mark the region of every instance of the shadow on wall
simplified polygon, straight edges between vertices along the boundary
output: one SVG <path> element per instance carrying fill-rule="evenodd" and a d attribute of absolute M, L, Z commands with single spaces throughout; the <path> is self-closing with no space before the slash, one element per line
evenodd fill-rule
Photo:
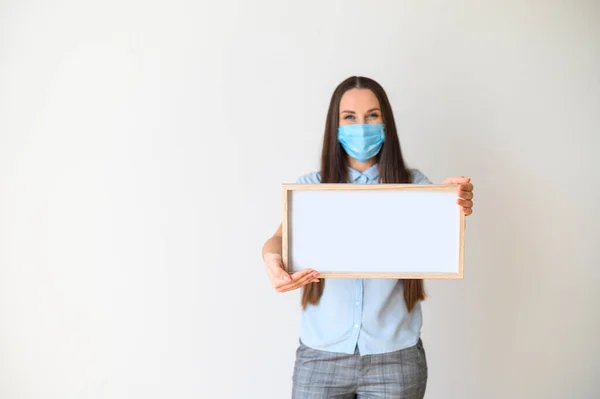
<path fill-rule="evenodd" d="M 514 397 L 516 385 L 527 371 L 515 363 L 521 356 L 523 345 L 523 325 L 532 309 L 529 304 L 534 276 L 544 262 L 543 247 L 539 244 L 543 239 L 537 231 L 543 226 L 540 222 L 539 194 L 534 190 L 545 183 L 532 174 L 527 166 L 528 159 L 511 157 L 516 151 L 512 149 L 491 146 L 487 137 L 477 138 L 472 136 L 464 139 L 469 140 L 468 153 L 461 157 L 456 170 L 467 171 L 475 187 L 475 199 L 474 214 L 467 218 L 465 250 L 465 280 L 456 282 L 431 280 L 427 282 L 427 290 L 431 298 L 426 303 L 424 333 L 429 336 L 444 333 L 444 346 L 432 349 L 439 352 L 431 370 L 434 376 L 429 394 L 433 397 L 443 396 L 451 386 L 462 385 L 455 395 L 466 394 L 492 398 Z M 489 391 L 474 391 L 487 387 L 498 387 L 496 396 L 491 396 Z M 457 165 L 455 153 L 452 158 L 440 161 L 450 165 Z M 458 377 L 467 370 L 474 374 L 467 379 Z M 456 142 L 448 143 L 446 148 L 456 147 Z"/>
<path fill-rule="evenodd" d="M 575 292 L 582 286 L 576 279 L 585 278 L 582 267 L 573 267 L 572 273 L 565 273 L 565 268 L 574 266 L 573 261 L 583 263 L 584 259 L 571 255 L 587 251 L 579 243 L 576 223 L 569 222 L 567 215 L 577 216 L 565 199 L 572 196 L 570 186 L 553 181 L 550 157 L 541 153 L 532 153 L 532 149 L 519 149 L 493 145 L 492 140 L 469 137 L 469 154 L 464 156 L 459 169 L 469 172 L 475 187 L 475 204 L 473 216 L 467 218 L 465 270 L 465 279 L 459 282 L 429 281 L 427 285 L 432 301 L 427 304 L 425 332 L 439 334 L 433 329 L 442 328 L 449 335 L 446 342 L 457 342 L 457 348 L 444 347 L 440 352 L 449 355 L 441 360 L 449 370 L 458 358 L 464 369 L 476 373 L 462 382 L 465 393 L 487 386 L 497 386 L 496 397 L 535 397 L 539 384 L 549 380 L 552 386 L 567 388 L 574 378 L 586 379 L 573 371 L 559 374 L 565 367 L 565 362 L 576 362 L 579 353 L 583 357 L 584 348 L 567 349 L 563 343 L 572 340 L 568 317 L 572 326 L 582 322 L 571 312 L 571 303 L 585 303 L 584 294 Z M 441 377 L 450 386 L 456 386 L 456 375 Z M 476 392 L 488 398 L 491 392 Z M 541 160 L 539 164 L 533 164 L 534 159 Z M 432 386 L 433 398 L 437 394 Z M 446 373 L 440 369 L 436 374 Z M 456 144 L 447 143 L 450 148 Z"/>

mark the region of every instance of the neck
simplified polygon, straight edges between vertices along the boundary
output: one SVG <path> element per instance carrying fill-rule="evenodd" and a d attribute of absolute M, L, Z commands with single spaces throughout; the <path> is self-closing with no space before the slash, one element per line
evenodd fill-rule
<path fill-rule="evenodd" d="M 362 173 L 368 169 L 376 163 L 376 158 L 374 157 L 364 162 L 361 162 L 351 157 L 349 157 L 349 166 L 354 169 L 361 173 Z"/>

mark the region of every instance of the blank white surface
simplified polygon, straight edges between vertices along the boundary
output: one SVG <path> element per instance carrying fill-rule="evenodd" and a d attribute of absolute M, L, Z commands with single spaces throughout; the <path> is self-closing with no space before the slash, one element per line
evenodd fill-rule
<path fill-rule="evenodd" d="M 366 273 L 459 273 L 460 217 L 459 208 L 456 203 L 457 191 L 403 190 L 290 190 L 289 195 L 289 242 L 290 266 L 293 272 L 309 267 L 323 273 L 361 272 Z"/>

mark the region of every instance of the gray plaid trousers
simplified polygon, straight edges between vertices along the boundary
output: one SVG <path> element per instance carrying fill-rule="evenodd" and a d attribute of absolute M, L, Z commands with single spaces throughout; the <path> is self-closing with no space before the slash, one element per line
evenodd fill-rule
<path fill-rule="evenodd" d="M 393 352 L 360 356 L 357 350 L 354 354 L 335 353 L 317 350 L 308 347 L 301 342 L 296 352 L 296 358 L 293 375 L 292 399 L 349 398 L 359 398 L 420 399 L 424 397 L 428 377 L 427 362 L 422 342 L 420 339 L 415 346 Z"/>

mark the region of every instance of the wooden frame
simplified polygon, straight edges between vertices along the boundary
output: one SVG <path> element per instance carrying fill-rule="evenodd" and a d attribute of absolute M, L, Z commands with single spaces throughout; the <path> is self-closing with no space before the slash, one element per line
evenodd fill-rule
<path fill-rule="evenodd" d="M 391 190 L 408 191 L 412 190 L 445 192 L 450 191 L 456 191 L 458 199 L 458 191 L 459 185 L 439 185 L 429 184 L 425 185 L 409 184 L 282 184 L 283 204 L 282 241 L 282 253 L 284 269 L 290 272 L 290 225 L 290 196 L 293 191 L 308 190 L 312 191 L 333 190 L 345 190 L 352 191 L 369 190 L 373 191 L 384 190 Z M 382 278 L 405 279 L 464 279 L 464 244 L 465 216 L 460 207 L 457 203 L 455 211 L 459 213 L 458 232 L 459 241 L 458 256 L 458 271 L 450 273 L 444 272 L 405 273 L 391 272 L 340 272 L 320 273 L 320 278 Z"/>

